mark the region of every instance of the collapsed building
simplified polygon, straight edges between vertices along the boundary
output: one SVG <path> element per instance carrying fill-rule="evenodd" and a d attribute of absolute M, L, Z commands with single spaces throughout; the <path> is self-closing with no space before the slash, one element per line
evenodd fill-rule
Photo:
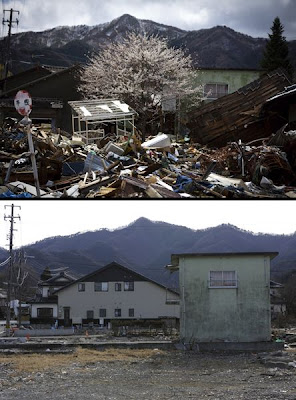
<path fill-rule="evenodd" d="M 279 129 L 284 123 L 282 115 L 278 113 L 263 107 L 267 100 L 282 91 L 291 84 L 283 69 L 279 69 L 267 74 L 245 86 L 233 93 L 222 97 L 195 110 L 192 114 L 188 125 L 191 131 L 191 138 L 194 142 L 211 147 L 221 147 L 232 141 L 237 143 L 240 139 L 244 144 L 258 139 L 268 137 Z"/>
<path fill-rule="evenodd" d="M 223 198 L 296 198 L 296 152 L 295 109 L 296 87 L 292 86 L 284 71 L 280 69 L 265 75 L 235 92 L 195 109 L 190 115 L 188 126 L 191 135 L 177 138 L 173 135 L 160 133 L 143 142 L 141 133 L 137 128 L 137 113 L 128 105 L 116 99 L 82 100 L 68 100 L 60 113 L 66 112 L 72 122 L 71 133 L 43 124 L 33 125 L 32 131 L 42 198 L 78 197 L 83 198 Z M 0 197 L 19 196 L 36 197 L 26 130 L 17 120 L 5 119 L 0 136 L 0 152 L 1 178 Z M 53 75 L 42 70 L 43 77 L 39 77 L 36 81 L 59 78 L 63 74 Z"/>

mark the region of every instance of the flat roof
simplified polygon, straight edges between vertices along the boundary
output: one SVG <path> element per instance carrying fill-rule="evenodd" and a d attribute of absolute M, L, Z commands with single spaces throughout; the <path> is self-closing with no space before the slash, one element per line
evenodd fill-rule
<path fill-rule="evenodd" d="M 274 257 L 278 255 L 279 253 L 277 252 L 263 251 L 261 252 L 226 252 L 200 253 L 180 253 L 172 254 L 172 256 L 183 256 L 181 257 L 188 256 L 197 256 L 201 257 L 206 256 L 216 256 L 235 255 L 270 255 Z"/>
<path fill-rule="evenodd" d="M 261 251 L 263 252 L 229 252 L 197 253 L 187 253 L 173 254 L 171 255 L 171 259 L 172 265 L 165 266 L 169 269 L 175 269 L 179 267 L 178 262 L 180 257 L 205 257 L 212 256 L 210 257 L 233 256 L 253 256 L 266 255 L 270 256 L 271 259 L 275 258 L 279 253 L 277 252 Z"/>

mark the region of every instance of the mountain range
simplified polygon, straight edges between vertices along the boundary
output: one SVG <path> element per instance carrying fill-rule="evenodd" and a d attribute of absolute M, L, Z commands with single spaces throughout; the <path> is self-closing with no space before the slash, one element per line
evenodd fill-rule
<path fill-rule="evenodd" d="M 11 56 L 12 60 L 11 69 L 13 73 L 30 68 L 33 64 L 40 63 L 44 65 L 69 66 L 78 63 L 85 63 L 88 56 L 94 52 L 98 52 L 112 41 L 119 41 L 129 32 L 133 31 L 149 35 L 157 35 L 167 39 L 169 46 L 182 49 L 192 57 L 194 65 L 201 68 L 259 69 L 259 65 L 267 39 L 261 38 L 255 38 L 235 31 L 225 26 L 218 26 L 208 29 L 187 31 L 171 26 L 161 24 L 148 20 L 137 19 L 127 13 L 109 22 L 93 26 L 82 25 L 69 27 L 63 26 L 39 32 L 25 32 L 12 35 L 11 42 Z M 289 41 L 290 57 L 292 62 L 296 67 L 296 40 Z M 4 40 L 0 40 L 0 49 L 3 59 L 4 49 Z"/>
<path fill-rule="evenodd" d="M 281 281 L 285 275 L 296 269 L 296 233 L 289 235 L 256 234 L 243 230 L 231 225 L 221 225 L 216 227 L 200 230 L 194 230 L 181 226 L 160 222 L 154 222 L 144 218 L 140 218 L 128 226 L 111 231 L 106 229 L 67 236 L 58 236 L 42 240 L 26 247 L 24 252 L 31 257 L 27 260 L 39 274 L 48 266 L 52 269 L 68 268 L 68 272 L 78 277 L 85 275 L 113 261 L 117 262 L 141 273 L 161 283 L 171 286 L 177 286 L 177 276 L 172 276 L 164 268 L 170 261 L 171 253 L 226 252 L 245 252 L 276 251 L 280 254 L 272 261 L 271 268 L 273 279 Z M 0 255 L 0 262 L 7 257 L 7 252 L 1 248 Z"/>

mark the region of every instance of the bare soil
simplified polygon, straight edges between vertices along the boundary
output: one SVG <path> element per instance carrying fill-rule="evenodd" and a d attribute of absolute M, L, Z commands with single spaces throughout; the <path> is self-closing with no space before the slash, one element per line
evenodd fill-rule
<path fill-rule="evenodd" d="M 296 369 L 289 369 L 269 368 L 260 363 L 256 354 L 204 354 L 174 350 L 170 351 L 154 350 L 126 350 L 112 349 L 101 351 L 86 349 L 78 349 L 74 352 L 69 354 L 28 354 L 0 355 L 0 399 L 11 400 L 29 400 L 108 399 L 113 400 L 138 399 L 220 399 L 246 399 L 250 400 L 275 399 L 296 400 Z"/>

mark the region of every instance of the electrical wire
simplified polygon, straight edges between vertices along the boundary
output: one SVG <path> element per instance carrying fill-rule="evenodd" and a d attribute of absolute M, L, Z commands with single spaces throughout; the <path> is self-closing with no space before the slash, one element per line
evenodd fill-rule
<path fill-rule="evenodd" d="M 8 260 L 9 262 L 11 258 L 9 255 L 8 259 L 7 259 L 3 262 L 0 264 L 0 267 L 5 266 L 8 262 Z"/>

